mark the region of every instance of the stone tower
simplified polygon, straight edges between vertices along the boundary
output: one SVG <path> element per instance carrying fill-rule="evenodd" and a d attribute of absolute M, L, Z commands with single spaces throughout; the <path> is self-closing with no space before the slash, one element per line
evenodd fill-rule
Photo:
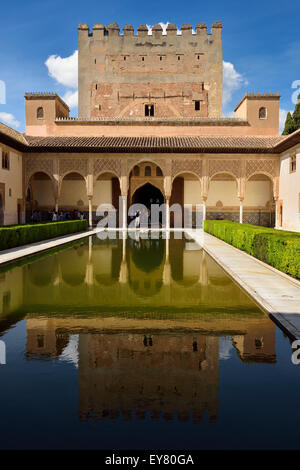
<path fill-rule="evenodd" d="M 101 24 L 94 25 L 91 33 L 87 24 L 80 24 L 78 28 L 79 68 L 79 118 L 85 119 L 98 118 L 171 118 L 193 118 L 202 117 L 217 118 L 222 116 L 222 23 L 214 22 L 209 35 L 205 23 L 198 23 L 194 33 L 190 24 L 183 24 L 179 35 L 175 24 L 168 24 L 167 34 L 163 34 L 162 26 L 154 25 L 151 36 L 146 25 L 139 25 L 136 36 L 131 25 L 124 26 L 122 35 L 118 25 L 113 23 L 105 27 Z"/>

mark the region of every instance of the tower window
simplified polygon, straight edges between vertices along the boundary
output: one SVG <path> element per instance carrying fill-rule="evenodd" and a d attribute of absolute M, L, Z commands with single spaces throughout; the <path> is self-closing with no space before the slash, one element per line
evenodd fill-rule
<path fill-rule="evenodd" d="M 195 111 L 200 111 L 200 102 L 201 101 L 197 100 L 195 102 Z"/>
<path fill-rule="evenodd" d="M 94 59 L 94 63 L 96 64 L 96 59 Z"/>
<path fill-rule="evenodd" d="M 142 57 L 141 60 L 144 61 L 144 57 Z"/>
<path fill-rule="evenodd" d="M 97 85 L 96 83 L 95 88 L 97 91 Z"/>
<path fill-rule="evenodd" d="M 261 107 L 259 110 L 259 119 L 266 119 L 267 117 L 267 109 L 265 107 Z"/>
<path fill-rule="evenodd" d="M 152 104 L 146 104 L 145 107 L 145 116 L 148 117 L 153 117 L 154 115 L 154 105 Z"/>
<path fill-rule="evenodd" d="M 43 107 L 39 107 L 37 110 L 37 119 L 43 119 L 44 117 L 44 112 Z"/>
<path fill-rule="evenodd" d="M 123 60 L 126 61 L 126 56 L 125 57 L 124 55 Z"/>
<path fill-rule="evenodd" d="M 296 153 L 295 153 L 290 156 L 290 173 L 292 173 L 296 171 Z"/>
<path fill-rule="evenodd" d="M 177 56 L 178 61 L 182 60 L 181 59 L 181 57 L 179 56 Z"/>

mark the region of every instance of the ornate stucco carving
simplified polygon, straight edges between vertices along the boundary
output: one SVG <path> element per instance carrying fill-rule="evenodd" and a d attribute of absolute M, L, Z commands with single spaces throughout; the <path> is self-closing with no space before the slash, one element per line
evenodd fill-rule
<path fill-rule="evenodd" d="M 59 162 L 59 170 L 60 176 L 64 176 L 66 173 L 73 172 L 77 172 L 84 176 L 84 177 L 87 175 L 88 171 L 88 159 L 86 158 L 69 158 L 67 159 L 60 159 Z"/>
<path fill-rule="evenodd" d="M 247 160 L 246 165 L 246 176 L 247 178 L 256 173 L 262 172 L 263 173 L 267 173 L 275 178 L 276 174 L 277 166 L 277 162 L 276 160 L 268 159 L 257 159 L 255 160 Z"/>
<path fill-rule="evenodd" d="M 185 159 L 181 158 L 181 159 L 172 160 L 172 167 L 171 171 L 172 177 L 174 177 L 179 174 L 183 172 L 191 172 L 195 174 L 200 177 L 201 177 L 202 173 L 202 160 L 198 158 L 199 159 Z"/>
<path fill-rule="evenodd" d="M 98 159 L 94 161 L 94 175 L 96 176 L 104 172 L 111 172 L 115 174 L 119 177 L 121 176 L 121 161 L 120 159 L 108 158 L 101 158 L 103 159 Z"/>
<path fill-rule="evenodd" d="M 228 172 L 232 174 L 237 178 L 239 178 L 241 174 L 241 164 L 240 160 L 229 159 L 217 159 L 215 160 L 209 160 L 209 178 L 218 173 L 227 172 Z"/>

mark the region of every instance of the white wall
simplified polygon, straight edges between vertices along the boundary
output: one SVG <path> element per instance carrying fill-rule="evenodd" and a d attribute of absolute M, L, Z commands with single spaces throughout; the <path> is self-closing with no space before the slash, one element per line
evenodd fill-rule
<path fill-rule="evenodd" d="M 293 174 L 289 172 L 290 160 L 290 156 L 293 152 L 291 151 L 281 157 L 280 164 L 280 175 L 279 196 L 279 200 L 282 200 L 283 204 L 283 212 L 282 229 L 296 231 L 300 232 L 299 193 L 300 195 L 300 146 L 296 151 L 296 170 Z"/>
<path fill-rule="evenodd" d="M 17 200 L 23 198 L 22 189 L 22 155 L 17 152 L 9 147 L 0 144 L 0 183 L 5 183 L 5 196 L 4 219 L 4 225 L 16 224 L 18 223 L 17 208 Z M 4 150 L 9 152 L 10 167 L 9 170 L 2 169 L 2 153 Z M 9 195 L 9 191 L 11 188 L 11 195 Z"/>

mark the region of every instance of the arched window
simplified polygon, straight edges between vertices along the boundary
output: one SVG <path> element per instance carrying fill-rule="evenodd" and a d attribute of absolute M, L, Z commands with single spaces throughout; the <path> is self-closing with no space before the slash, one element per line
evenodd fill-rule
<path fill-rule="evenodd" d="M 2 168 L 5 169 L 9 170 L 9 156 L 8 152 L 4 151 L 2 153 Z"/>
<path fill-rule="evenodd" d="M 145 176 L 151 176 L 151 167 L 150 166 L 146 166 L 145 169 Z"/>
<path fill-rule="evenodd" d="M 134 167 L 133 172 L 134 176 L 140 176 L 140 169 L 137 165 L 135 166 Z"/>
<path fill-rule="evenodd" d="M 39 107 L 37 110 L 37 119 L 43 119 L 44 117 L 44 112 L 43 107 Z"/>
<path fill-rule="evenodd" d="M 161 168 L 157 166 L 156 169 L 156 176 L 163 176 Z"/>
<path fill-rule="evenodd" d="M 267 117 L 267 111 L 265 107 L 261 107 L 259 110 L 259 119 L 266 119 Z"/>

